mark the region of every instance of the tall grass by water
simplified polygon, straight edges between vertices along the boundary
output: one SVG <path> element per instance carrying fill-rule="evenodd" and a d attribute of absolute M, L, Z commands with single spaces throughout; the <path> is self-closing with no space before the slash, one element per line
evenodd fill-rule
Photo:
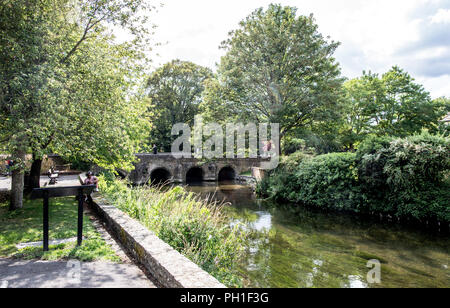
<path fill-rule="evenodd" d="M 138 220 L 157 235 L 157 236 L 229 287 L 238 287 L 242 286 L 241 278 L 237 275 L 237 261 L 242 256 L 244 249 L 244 231 L 237 225 L 232 227 L 228 219 L 223 213 L 222 209 L 224 205 L 204 199 L 195 194 L 186 192 L 182 187 L 167 188 L 146 186 L 142 187 L 129 187 L 126 182 L 118 180 L 108 180 L 104 177 L 100 177 L 99 187 L 103 195 L 110 202 L 133 218 Z"/>

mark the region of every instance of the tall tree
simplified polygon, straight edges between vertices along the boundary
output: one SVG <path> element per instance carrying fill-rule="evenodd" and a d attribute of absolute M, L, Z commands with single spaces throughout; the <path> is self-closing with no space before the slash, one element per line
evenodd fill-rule
<path fill-rule="evenodd" d="M 12 183 L 11 209 L 22 208 L 24 161 L 25 153 L 33 153 L 33 158 L 38 162 L 51 149 L 59 149 L 64 153 L 71 150 L 92 159 L 95 152 L 99 163 L 126 161 L 130 159 L 129 153 L 135 142 L 131 134 L 124 138 L 127 132 L 136 132 L 133 117 L 117 117 L 121 115 L 140 113 L 130 103 L 130 78 L 136 77 L 132 66 L 144 59 L 137 43 L 142 42 L 140 34 L 134 37 L 133 43 L 114 44 L 112 37 L 107 33 L 106 24 L 124 26 L 132 33 L 139 27 L 138 16 L 148 5 L 143 1 L 120 0 L 114 1 L 90 0 L 72 1 L 68 0 L 20 1 L 5 0 L 0 7 L 1 20 L 0 27 L 2 44 L 0 45 L 1 109 L 0 115 L 2 123 L 0 134 L 15 162 Z M 39 173 L 40 169 L 34 162 L 32 171 Z M 109 127 L 104 123 L 106 119 L 111 120 Z M 87 63 L 83 59 L 96 60 Z M 124 151 L 116 150 L 122 146 Z"/>
<path fill-rule="evenodd" d="M 45 114 L 51 111 L 52 101 L 48 101 L 46 105 L 38 103 L 45 99 L 49 92 L 58 92 L 61 88 L 51 69 L 55 63 L 55 59 L 48 56 L 51 47 L 47 39 L 52 28 L 52 22 L 57 21 L 59 16 L 51 7 L 56 2 L 51 0 L 11 1 L 2 1 L 0 8 L 0 66 L 1 110 L 0 117 L 3 124 L 1 134 L 3 140 L 6 144 L 6 149 L 10 152 L 15 163 L 12 172 L 11 209 L 22 207 L 24 177 L 25 155 L 29 149 L 30 134 L 36 133 L 38 139 L 41 132 L 41 124 L 46 122 Z M 61 1 L 57 4 L 63 5 L 65 1 Z"/>
<path fill-rule="evenodd" d="M 363 72 L 363 77 L 353 79 L 346 82 L 343 88 L 344 94 L 341 103 L 344 122 L 343 120 L 340 132 L 340 138 L 342 143 L 347 150 L 352 150 L 355 144 L 360 142 L 366 138 L 368 134 L 374 133 L 374 129 L 380 120 L 376 117 L 378 106 L 382 106 L 384 99 L 384 86 L 377 74 Z"/>
<path fill-rule="evenodd" d="M 149 139 L 150 145 L 154 143 L 161 147 L 166 151 L 170 151 L 174 138 L 171 134 L 172 125 L 179 123 L 185 123 L 191 126 L 193 125 L 195 115 L 199 114 L 199 106 L 201 102 L 204 89 L 204 83 L 209 79 L 213 77 L 212 71 L 208 68 L 200 66 L 190 62 L 175 60 L 164 65 L 153 73 L 148 80 L 147 87 L 151 104 L 148 110 L 148 117 L 152 124 L 152 128 Z"/>
<path fill-rule="evenodd" d="M 346 82 L 344 86 L 345 95 L 343 105 L 346 116 L 346 123 L 342 129 L 343 143 L 351 150 L 356 143 L 361 141 L 369 134 L 381 136 L 385 135 L 403 137 L 417 133 L 423 129 L 427 129 L 433 132 L 437 132 L 439 128 L 439 121 L 447 112 L 443 100 L 432 100 L 429 93 L 419 84 L 415 83 L 413 78 L 409 74 L 398 67 L 394 66 L 391 70 L 382 75 L 363 72 L 363 76 Z"/>
<path fill-rule="evenodd" d="M 385 97 L 376 115 L 378 125 L 377 126 L 378 135 L 385 135 L 406 136 L 418 132 L 424 128 L 433 129 L 436 127 L 439 116 L 429 94 L 422 85 L 415 83 L 413 78 L 406 72 L 395 65 L 393 68 L 383 75 L 381 79 L 385 90 Z"/>
<path fill-rule="evenodd" d="M 204 103 L 208 105 L 217 102 L 224 105 L 228 111 L 234 113 L 240 120 L 279 123 L 281 130 L 280 135 L 281 139 L 292 130 L 306 125 L 318 117 L 324 117 L 323 111 L 335 110 L 342 82 L 339 66 L 332 56 L 339 44 L 324 38 L 318 31 L 318 27 L 312 15 L 308 16 L 297 15 L 297 8 L 271 4 L 265 12 L 262 8 L 255 11 L 243 21 L 238 29 L 230 32 L 230 37 L 220 46 L 228 52 L 221 60 L 218 71 L 220 87 L 211 83 L 220 93 L 221 100 L 213 99 Z M 218 98 L 208 89 L 208 98 Z"/>

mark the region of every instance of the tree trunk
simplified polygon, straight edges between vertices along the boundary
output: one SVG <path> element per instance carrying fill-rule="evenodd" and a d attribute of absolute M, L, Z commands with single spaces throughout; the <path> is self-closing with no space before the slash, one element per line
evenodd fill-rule
<path fill-rule="evenodd" d="M 29 187 L 30 191 L 31 190 L 35 188 L 40 188 L 40 179 L 42 163 L 42 159 L 35 159 L 33 154 L 33 161 L 30 172 Z"/>
<path fill-rule="evenodd" d="M 24 180 L 24 168 L 23 166 L 25 162 L 25 152 L 15 154 L 13 157 L 14 161 L 12 175 L 11 187 L 10 210 L 12 211 L 23 208 L 23 202 Z M 17 164 L 20 164 L 20 168 L 14 168 L 17 167 Z"/>

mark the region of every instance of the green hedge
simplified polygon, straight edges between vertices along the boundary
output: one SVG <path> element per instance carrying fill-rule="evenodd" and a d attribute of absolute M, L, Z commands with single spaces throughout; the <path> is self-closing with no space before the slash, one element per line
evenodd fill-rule
<path fill-rule="evenodd" d="M 269 176 L 259 183 L 257 190 L 259 194 L 268 197 L 325 209 L 342 210 L 358 213 L 375 214 L 383 214 L 401 218 L 412 218 L 420 221 L 431 220 L 450 222 L 450 187 L 449 183 L 450 157 L 450 143 L 449 138 L 424 134 L 403 139 L 381 138 L 370 138 L 361 144 L 357 153 L 336 153 L 314 157 L 310 157 L 296 153 Z"/>
<path fill-rule="evenodd" d="M 298 202 L 302 202 L 322 208 L 331 208 L 341 210 L 348 210 L 359 211 L 361 198 L 360 197 L 360 192 L 357 181 L 357 173 L 354 153 L 333 153 L 333 154 L 321 155 L 309 160 L 304 161 L 294 174 L 295 182 L 296 187 L 300 188 L 293 193 L 291 200 Z"/>
<path fill-rule="evenodd" d="M 364 201 L 369 205 L 369 211 L 389 214 L 398 217 L 411 217 L 421 221 L 426 220 L 450 221 L 450 186 L 448 180 L 448 175 L 450 168 L 450 139 L 423 133 L 422 135 L 401 139 L 393 139 L 388 142 L 384 139 L 372 139 L 364 143 L 357 152 L 358 172 L 359 181 Z"/>

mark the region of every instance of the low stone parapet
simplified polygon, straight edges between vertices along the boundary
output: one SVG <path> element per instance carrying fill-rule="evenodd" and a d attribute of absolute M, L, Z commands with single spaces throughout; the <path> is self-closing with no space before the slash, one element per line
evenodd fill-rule
<path fill-rule="evenodd" d="M 93 197 L 93 208 L 104 221 L 109 229 L 115 236 L 126 250 L 142 265 L 146 268 L 151 275 L 164 287 L 171 288 L 224 288 L 226 287 L 198 266 L 175 250 L 136 220 L 134 220 L 114 206 L 110 205 L 100 196 Z"/>

